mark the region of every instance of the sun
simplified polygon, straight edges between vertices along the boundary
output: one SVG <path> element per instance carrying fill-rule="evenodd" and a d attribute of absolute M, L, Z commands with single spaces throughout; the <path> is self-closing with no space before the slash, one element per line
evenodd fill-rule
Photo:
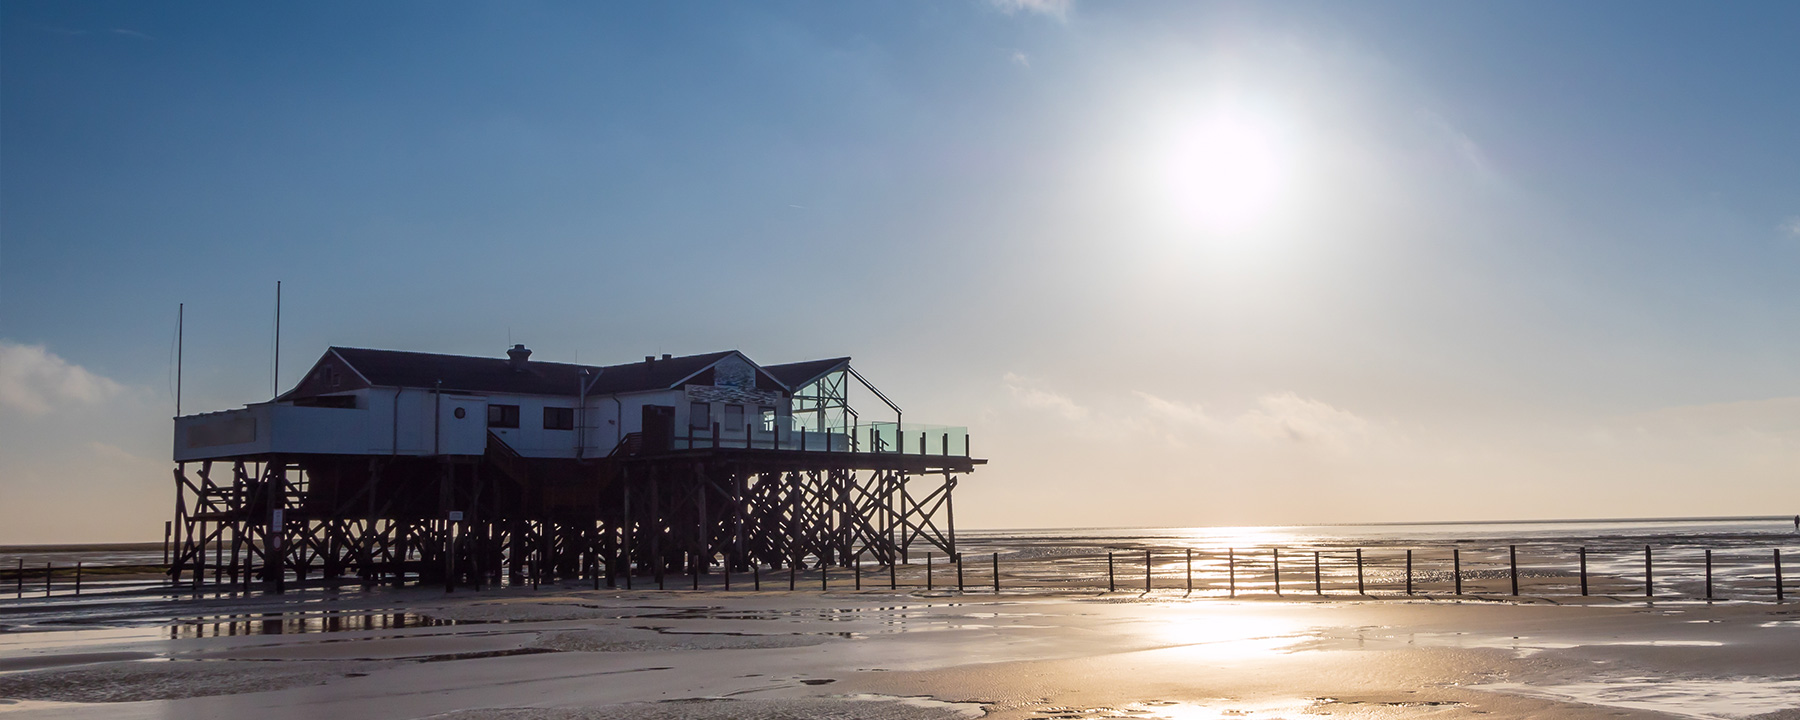
<path fill-rule="evenodd" d="M 1275 214 L 1286 183 L 1287 159 L 1277 135 L 1268 124 L 1239 112 L 1217 111 L 1183 124 L 1175 133 L 1163 159 L 1166 191 L 1172 208 L 1183 223 L 1197 230 L 1218 234 L 1240 233 L 1256 229 Z"/>

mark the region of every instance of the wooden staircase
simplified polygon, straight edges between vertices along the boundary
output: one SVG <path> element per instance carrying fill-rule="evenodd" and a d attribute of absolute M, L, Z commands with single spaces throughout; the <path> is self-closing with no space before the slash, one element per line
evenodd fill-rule
<path fill-rule="evenodd" d="M 490 429 L 483 457 L 487 463 L 520 485 L 528 485 L 531 475 L 528 461 Z"/>

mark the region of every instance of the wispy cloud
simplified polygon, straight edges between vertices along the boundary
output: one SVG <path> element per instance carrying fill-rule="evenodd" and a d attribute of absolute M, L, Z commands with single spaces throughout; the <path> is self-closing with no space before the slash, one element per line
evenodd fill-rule
<path fill-rule="evenodd" d="M 1488 155 L 1478 142 L 1443 116 L 1431 111 L 1423 111 L 1426 122 L 1436 129 L 1451 146 L 1461 162 L 1481 180 L 1490 182 L 1499 179 L 1499 175 Z"/>
<path fill-rule="evenodd" d="M 1367 444 L 1371 439 L 1373 427 L 1369 421 L 1353 413 L 1314 399 L 1301 397 L 1293 393 L 1282 393 L 1259 398 L 1258 407 L 1237 418 L 1237 424 L 1253 435 L 1268 441 L 1283 442 L 1345 450 Z"/>
<path fill-rule="evenodd" d="M 1375 441 L 1378 429 L 1374 423 L 1354 413 L 1315 399 L 1303 397 L 1291 392 L 1271 394 L 1258 398 L 1254 407 L 1234 416 L 1219 419 L 1208 413 L 1199 405 L 1170 400 L 1139 390 L 1133 394 L 1144 403 L 1144 415 L 1160 433 L 1177 444 L 1196 436 L 1207 439 L 1258 445 L 1290 445 L 1341 451 L 1368 445 Z"/>
<path fill-rule="evenodd" d="M 1074 0 L 989 0 L 994 6 L 1009 14 L 1024 12 L 1049 16 L 1061 21 L 1066 22 Z"/>
<path fill-rule="evenodd" d="M 25 345 L 0 339 L 0 409 L 14 411 L 33 417 L 44 415 L 63 405 L 94 405 L 120 394 L 125 389 L 121 384 L 73 364 L 50 352 L 42 345 Z"/>
<path fill-rule="evenodd" d="M 1030 60 L 1028 55 L 1022 51 L 1015 50 L 1011 55 L 1011 61 L 1016 65 L 1020 67 L 1029 69 L 1031 65 Z"/>
<path fill-rule="evenodd" d="M 1089 414 L 1089 410 L 1068 397 L 1043 387 L 1038 382 L 1009 372 L 1004 375 L 1003 384 L 1016 400 L 1022 405 L 1030 409 L 1047 411 L 1071 421 L 1084 420 Z"/>
<path fill-rule="evenodd" d="M 1780 227 L 1783 232 L 1791 237 L 1800 238 L 1800 216 L 1795 216 L 1787 219 Z"/>
<path fill-rule="evenodd" d="M 1020 406 L 1071 422 L 1081 422 L 1094 431 L 1118 432 L 1161 441 L 1173 446 L 1202 445 L 1305 449 L 1336 453 L 1368 449 L 1388 449 L 1405 440 L 1399 428 L 1372 421 L 1346 409 L 1290 392 L 1274 393 L 1257 398 L 1250 408 L 1234 414 L 1215 414 L 1199 404 L 1174 400 L 1143 391 L 1133 391 L 1128 398 L 1099 399 L 1097 407 L 1090 408 L 1040 381 L 1007 372 L 1003 379 L 1004 386 Z"/>
<path fill-rule="evenodd" d="M 152 41 L 156 40 L 156 38 L 148 34 L 126 28 L 114 28 L 110 30 L 112 34 Z"/>

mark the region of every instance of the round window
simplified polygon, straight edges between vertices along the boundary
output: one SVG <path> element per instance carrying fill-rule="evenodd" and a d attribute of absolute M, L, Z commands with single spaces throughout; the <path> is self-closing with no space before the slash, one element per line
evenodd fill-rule
<path fill-rule="evenodd" d="M 466 409 L 462 407 L 458 407 L 454 409 L 453 414 L 456 419 L 464 419 L 466 416 Z"/>

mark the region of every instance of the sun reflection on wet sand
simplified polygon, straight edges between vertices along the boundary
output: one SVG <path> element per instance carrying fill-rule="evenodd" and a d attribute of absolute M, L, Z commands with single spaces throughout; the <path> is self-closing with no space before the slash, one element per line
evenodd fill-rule
<path fill-rule="evenodd" d="M 1276 654 L 1312 638 L 1307 625 L 1245 603 L 1198 608 L 1182 605 L 1172 605 L 1138 626 L 1137 630 L 1153 642 L 1173 646 L 1185 656 L 1194 658 L 1223 659 Z"/>

